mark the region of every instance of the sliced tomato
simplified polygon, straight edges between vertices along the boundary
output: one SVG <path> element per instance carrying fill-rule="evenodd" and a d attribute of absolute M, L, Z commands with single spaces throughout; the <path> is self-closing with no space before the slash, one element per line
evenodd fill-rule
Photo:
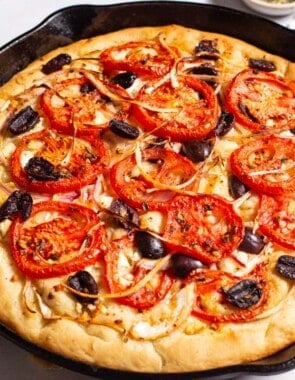
<path fill-rule="evenodd" d="M 293 250 L 295 249 L 295 195 L 290 193 L 289 195 L 285 195 L 276 197 L 263 195 L 260 198 L 260 202 L 258 215 L 259 231 L 266 236 L 273 242 L 278 244 L 283 247 Z"/>
<path fill-rule="evenodd" d="M 86 77 L 80 77 L 65 80 L 55 84 L 52 88 L 48 88 L 41 97 L 40 103 L 43 111 L 50 121 L 51 127 L 62 133 L 79 135 L 80 131 L 95 130 L 104 129 L 108 127 L 108 122 L 114 118 L 124 120 L 128 117 L 130 107 L 127 103 L 121 102 L 119 106 L 113 103 L 96 89 Z"/>
<path fill-rule="evenodd" d="M 193 139 L 200 139 L 206 137 L 215 127 L 217 121 L 218 111 L 218 105 L 217 98 L 212 88 L 204 82 L 192 76 L 178 76 L 178 87 L 173 87 L 170 81 L 165 82 L 164 84 L 156 88 L 151 94 L 142 89 L 138 95 L 137 100 L 150 106 L 160 109 L 159 111 L 152 111 L 138 104 L 133 104 L 133 113 L 135 117 L 142 125 L 146 129 L 153 132 L 156 135 L 178 141 L 185 141 Z M 166 109 L 165 113 L 160 110 Z"/>
<path fill-rule="evenodd" d="M 49 130 L 43 130 L 23 137 L 13 154 L 11 158 L 11 174 L 13 179 L 20 187 L 29 191 L 51 194 L 81 189 L 85 185 L 95 182 L 97 175 L 103 171 L 109 163 L 110 159 L 108 150 L 96 133 L 89 133 L 83 137 L 75 138 L 65 135 L 59 134 Z M 53 169 L 53 177 L 48 176 L 41 179 L 42 175 L 35 178 L 28 171 L 28 162 L 24 166 L 23 159 L 27 155 L 32 156 L 31 160 L 40 158 L 46 160 Z"/>
<path fill-rule="evenodd" d="M 105 231 L 96 213 L 90 209 L 79 205 L 60 202 L 48 201 L 38 203 L 34 205 L 30 217 L 25 222 L 18 216 L 12 223 L 10 229 L 10 243 L 12 256 L 19 270 L 29 277 L 36 278 L 48 278 L 60 276 L 76 271 L 80 270 L 96 262 L 102 251 L 104 245 Z"/>
<path fill-rule="evenodd" d="M 192 314 L 199 318 L 207 321 L 211 323 L 245 322 L 253 319 L 265 309 L 269 296 L 269 290 L 260 266 L 246 278 L 240 278 L 232 275 L 226 272 L 208 269 L 195 273 L 191 280 L 195 282 L 196 296 L 195 305 Z M 229 291 L 227 290 L 244 280 L 254 281 L 261 290 L 261 297 L 256 299 L 253 304 L 246 308 L 240 308 L 227 301 L 223 291 Z M 251 305 L 251 297 L 256 296 L 242 287 L 241 292 L 241 297 L 244 297 L 244 301 L 248 301 Z M 238 298 L 238 294 L 234 295 Z"/>
<path fill-rule="evenodd" d="M 292 139 L 278 137 L 273 135 L 258 138 L 258 139 L 243 145 L 232 153 L 230 157 L 230 163 L 232 172 L 245 184 L 249 186 L 254 192 L 272 195 L 277 195 L 290 193 L 294 191 L 295 187 L 295 145 Z"/>
<path fill-rule="evenodd" d="M 285 128 L 291 122 L 295 122 L 295 88 L 287 83 L 284 79 L 272 73 L 255 70 L 249 70 L 248 69 L 239 73 L 232 81 L 228 87 L 226 94 L 225 101 L 226 109 L 234 114 L 237 121 L 243 126 L 253 131 L 266 130 L 270 130 L 273 128 Z"/>
<path fill-rule="evenodd" d="M 140 76 L 147 76 L 153 78 L 158 78 L 163 76 L 170 71 L 178 55 L 177 49 L 171 47 L 168 49 L 164 48 L 160 43 L 151 41 L 133 41 L 135 42 L 130 42 L 103 50 L 99 58 L 105 72 L 110 73 L 116 71 L 127 71 L 132 72 Z"/>
<path fill-rule="evenodd" d="M 190 160 L 171 150 L 165 149 L 150 148 L 143 151 L 143 165 L 148 164 L 146 171 L 151 179 L 151 182 L 142 176 L 136 164 L 136 160 L 134 155 L 129 156 L 115 164 L 110 171 L 110 180 L 113 188 L 120 198 L 129 203 L 134 207 L 143 208 L 147 208 L 151 207 L 155 208 L 160 207 L 166 204 L 167 200 L 174 196 L 174 192 L 170 191 L 168 187 L 182 185 L 196 174 L 196 170 L 193 164 Z M 153 179 L 162 184 L 164 189 L 160 189 L 155 188 L 152 182 Z M 193 183 L 184 188 L 188 189 Z M 168 186 L 166 191 L 165 186 Z"/>
<path fill-rule="evenodd" d="M 130 270 L 126 273 L 120 272 L 120 262 L 124 262 L 124 258 L 130 262 L 130 258 L 136 250 L 133 237 L 129 236 L 111 242 L 104 257 L 105 259 L 106 270 L 105 271 L 106 281 L 112 294 L 113 293 L 118 293 L 126 290 L 137 284 L 150 270 L 136 265 L 136 262 L 130 266 Z M 141 310 L 149 308 L 155 305 L 164 298 L 174 282 L 173 278 L 169 275 L 167 270 L 162 270 L 156 274 L 154 278 L 143 287 L 137 290 L 129 296 L 121 297 L 116 300 L 121 303 Z M 124 275 L 129 278 L 129 280 L 124 281 Z M 134 277 L 133 278 L 130 282 L 130 277 Z"/>
<path fill-rule="evenodd" d="M 216 263 L 226 256 L 230 256 L 242 240 L 243 236 L 243 224 L 242 219 L 238 216 L 229 202 L 219 196 L 206 194 L 199 194 L 201 195 L 191 196 L 183 195 L 175 197 L 167 206 L 165 228 L 164 227 L 163 237 L 172 250 L 188 254 L 207 264 Z"/>

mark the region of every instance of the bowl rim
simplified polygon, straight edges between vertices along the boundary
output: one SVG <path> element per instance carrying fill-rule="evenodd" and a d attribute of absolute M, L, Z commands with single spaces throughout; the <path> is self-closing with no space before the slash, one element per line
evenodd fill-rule
<path fill-rule="evenodd" d="M 247 3 L 250 3 L 254 5 L 254 4 L 258 6 L 266 8 L 266 9 L 281 10 L 295 9 L 295 0 L 290 1 L 292 2 L 286 3 L 281 3 L 269 2 L 266 0 L 243 0 Z"/>

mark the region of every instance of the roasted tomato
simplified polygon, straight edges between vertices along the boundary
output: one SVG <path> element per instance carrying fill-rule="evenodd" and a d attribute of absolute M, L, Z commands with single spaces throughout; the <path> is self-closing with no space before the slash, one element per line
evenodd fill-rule
<path fill-rule="evenodd" d="M 129 112 L 129 104 L 122 102 L 116 105 L 96 89 L 87 78 L 83 77 L 68 79 L 55 84 L 52 88 L 46 89 L 41 98 L 41 106 L 43 111 L 50 121 L 51 127 L 62 133 L 79 135 L 80 131 L 106 129 L 108 126 L 109 121 L 115 118 L 121 120 L 127 119 Z"/>
<path fill-rule="evenodd" d="M 253 319 L 265 309 L 269 296 L 269 289 L 264 277 L 262 267 L 257 267 L 254 272 L 249 274 L 246 278 L 240 278 L 223 271 L 207 270 L 203 270 L 196 273 L 189 279 L 195 282 L 196 292 L 196 299 L 195 306 L 192 313 L 197 317 L 212 323 L 243 322 Z"/>
<path fill-rule="evenodd" d="M 129 236 L 111 242 L 104 257 L 106 269 L 105 271 L 106 281 L 110 289 L 111 293 L 119 293 L 132 287 L 147 275 L 150 270 L 146 268 L 138 266 L 137 264 L 139 260 L 138 251 L 134 243 L 133 237 Z M 149 308 L 153 306 L 163 299 L 171 287 L 174 281 L 172 277 L 169 275 L 167 270 L 160 270 L 147 284 L 130 295 L 116 299 L 121 303 L 141 310 Z M 123 262 L 128 262 L 130 267 L 127 270 L 127 265 L 119 265 Z"/>
<path fill-rule="evenodd" d="M 230 163 L 232 171 L 240 180 L 243 183 L 250 187 L 254 192 L 272 195 L 279 195 L 294 192 L 295 186 L 295 145 L 293 140 L 270 135 L 257 139 L 242 146 L 232 153 L 230 159 Z"/>
<path fill-rule="evenodd" d="M 48 201 L 35 204 L 29 218 L 24 222 L 20 216 L 13 221 L 10 228 L 10 243 L 12 256 L 19 270 L 29 277 L 36 278 L 48 278 L 60 276 L 76 271 L 80 270 L 96 262 L 103 249 L 105 236 L 104 228 L 95 212 L 88 208 L 79 205 L 60 202 Z"/>
<path fill-rule="evenodd" d="M 105 72 L 109 73 L 117 71 L 122 71 L 131 72 L 138 75 L 153 78 L 158 78 L 163 76 L 170 71 L 178 55 L 177 49 L 173 48 L 166 49 L 159 42 L 146 41 L 148 42 L 142 41 L 136 42 L 130 42 L 106 49 L 101 53 L 99 58 Z"/>
<path fill-rule="evenodd" d="M 11 160 L 11 174 L 14 181 L 22 188 L 28 191 L 52 194 L 62 192 L 66 192 L 79 189 L 88 184 L 93 183 L 96 179 L 98 174 L 102 172 L 109 163 L 109 152 L 100 138 L 94 133 L 89 133 L 83 137 L 75 138 L 66 135 L 62 135 L 49 130 L 43 130 L 23 137 L 21 141 L 12 155 Z M 25 164 L 23 164 L 24 157 L 30 157 Z"/>
<path fill-rule="evenodd" d="M 237 75 L 232 81 L 227 90 L 225 101 L 226 109 L 234 114 L 236 120 L 243 126 L 253 131 L 266 130 L 274 128 L 288 128 L 288 123 L 295 121 L 295 90 L 294 86 L 290 86 L 285 80 L 274 74 L 256 70 L 244 70 Z"/>
<path fill-rule="evenodd" d="M 145 92 L 144 88 L 138 95 L 137 100 L 150 106 L 156 108 L 153 111 L 143 106 L 135 104 L 133 110 L 134 115 L 146 130 L 152 131 L 155 135 L 167 138 L 168 137 L 176 141 L 187 141 L 193 139 L 200 139 L 206 137 L 215 127 L 218 115 L 218 105 L 217 98 L 211 87 L 204 82 L 192 76 L 178 76 L 178 87 L 173 87 L 170 81 L 165 82 L 164 84 L 158 87 L 151 93 Z M 167 109 L 163 113 L 161 109 Z"/>
<path fill-rule="evenodd" d="M 110 175 L 111 184 L 119 197 L 134 207 L 145 208 L 151 207 L 155 208 L 165 204 L 167 200 L 174 196 L 174 192 L 170 190 L 186 182 L 196 174 L 196 169 L 191 161 L 172 150 L 164 149 L 151 148 L 144 151 L 142 164 L 147 175 L 145 179 L 136 165 L 135 155 L 131 155 L 117 163 L 111 168 Z M 160 189 L 153 185 L 153 181 L 162 185 Z M 194 180 L 193 183 L 189 183 L 185 188 L 188 189 L 194 184 Z"/>
<path fill-rule="evenodd" d="M 195 196 L 179 195 L 169 202 L 166 213 L 166 220 L 163 237 L 172 250 L 188 254 L 201 261 L 207 264 L 216 263 L 220 261 L 223 257 L 231 255 L 233 251 L 237 248 L 243 237 L 243 224 L 242 220 L 235 212 L 231 204 L 219 196 L 206 194 L 201 194 Z"/>
<path fill-rule="evenodd" d="M 278 244 L 283 247 L 293 250 L 295 249 L 295 196 L 294 194 L 290 194 L 277 197 L 262 195 L 260 199 L 260 205 L 258 215 L 259 230 L 273 242 Z"/>

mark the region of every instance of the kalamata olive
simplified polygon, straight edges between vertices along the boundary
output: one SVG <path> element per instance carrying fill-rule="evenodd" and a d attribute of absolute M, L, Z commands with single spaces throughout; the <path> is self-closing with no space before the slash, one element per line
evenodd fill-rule
<path fill-rule="evenodd" d="M 222 291 L 225 297 L 226 301 L 235 306 L 241 309 L 246 309 L 258 303 L 261 298 L 262 294 L 262 290 L 257 283 L 257 282 L 251 279 L 246 279 L 239 282 L 227 290 L 222 287 Z"/>
<path fill-rule="evenodd" d="M 143 258 L 157 259 L 162 257 L 166 255 L 166 250 L 163 242 L 158 238 L 145 231 L 136 231 L 135 234 L 135 242 Z"/>
<path fill-rule="evenodd" d="M 88 82 L 85 83 L 80 86 L 80 91 L 82 94 L 86 94 L 91 92 L 95 90 L 96 88 L 92 83 Z"/>
<path fill-rule="evenodd" d="M 201 65 L 199 66 L 193 67 L 193 68 L 189 70 L 190 75 L 191 74 L 198 75 L 202 75 L 217 76 L 218 74 L 218 72 L 214 67 L 206 65 Z"/>
<path fill-rule="evenodd" d="M 203 57 L 209 59 L 214 59 L 214 60 L 218 58 L 219 52 L 216 46 L 217 46 L 216 40 L 212 40 L 204 39 L 205 40 L 201 40 L 197 46 L 195 48 L 195 54 L 199 56 L 201 55 Z"/>
<path fill-rule="evenodd" d="M 120 137 L 132 140 L 138 138 L 139 134 L 139 129 L 127 123 L 120 120 L 114 119 L 109 122 L 109 127 L 112 132 Z"/>
<path fill-rule="evenodd" d="M 235 120 L 234 115 L 231 113 L 226 111 L 222 111 L 221 115 L 220 115 L 215 128 L 215 135 L 219 137 L 221 137 L 225 135 L 230 131 L 234 124 Z"/>
<path fill-rule="evenodd" d="M 263 249 L 265 245 L 264 238 L 262 235 L 258 234 L 255 232 L 250 227 L 246 227 L 244 231 L 244 237 L 238 248 L 238 249 L 251 254 L 259 254 Z"/>
<path fill-rule="evenodd" d="M 14 115 L 11 119 L 8 120 L 7 125 L 8 129 L 11 133 L 15 135 L 19 135 L 24 133 L 32 129 L 39 121 L 40 120 L 39 115 L 36 111 L 33 110 L 31 106 L 27 106 Z"/>
<path fill-rule="evenodd" d="M 244 103 L 240 102 L 239 102 L 238 106 L 241 113 L 245 116 L 251 121 L 255 123 L 259 122 L 259 120 L 253 115 L 248 107 Z"/>
<path fill-rule="evenodd" d="M 31 213 L 33 202 L 32 198 L 30 194 L 24 191 L 17 190 L 12 193 L 0 207 L 0 221 L 7 219 L 12 219 L 16 214 L 20 212 L 23 221 L 24 220 L 28 219 Z"/>
<path fill-rule="evenodd" d="M 41 70 L 46 75 L 62 69 L 63 66 L 67 64 L 70 64 L 72 60 L 70 55 L 63 53 L 61 53 L 47 62 L 48 63 L 44 64 Z"/>
<path fill-rule="evenodd" d="M 295 278 L 295 256 L 287 255 L 283 255 L 281 256 L 280 256 L 276 264 L 275 268 L 279 274 L 280 273 L 285 278 L 294 280 Z"/>
<path fill-rule="evenodd" d="M 75 274 L 69 277 L 67 281 L 68 285 L 73 289 L 80 292 L 90 294 L 94 294 L 92 295 L 98 294 L 98 286 L 94 278 L 93 277 L 89 272 L 85 271 L 80 271 Z M 96 299 L 81 296 L 79 295 L 73 294 L 74 296 L 80 303 L 85 304 L 93 303 Z"/>
<path fill-rule="evenodd" d="M 229 192 L 232 197 L 232 198 L 237 199 L 249 191 L 249 187 L 242 182 L 234 175 L 230 175 L 228 180 Z"/>
<path fill-rule="evenodd" d="M 132 86 L 132 85 L 137 78 L 136 74 L 132 72 L 123 72 L 118 74 L 112 78 L 112 82 L 119 85 L 125 89 L 126 89 Z"/>
<path fill-rule="evenodd" d="M 271 61 L 266 60 L 262 59 L 258 59 L 250 58 L 249 61 L 249 67 L 253 69 L 269 72 L 277 70 L 275 64 Z"/>
<path fill-rule="evenodd" d="M 185 156 L 195 163 L 198 162 L 203 162 L 210 154 L 213 148 L 213 143 L 209 140 L 204 140 L 206 139 L 202 140 L 194 140 L 188 141 L 182 144 L 181 150 L 181 154 Z"/>
<path fill-rule="evenodd" d="M 31 157 L 25 166 L 24 169 L 28 177 L 31 181 L 35 180 L 40 181 L 47 181 L 51 180 L 55 181 L 61 178 L 61 173 L 57 172 L 55 166 L 47 160 L 41 157 Z"/>
<path fill-rule="evenodd" d="M 124 202 L 124 201 L 120 199 L 117 199 L 113 200 L 110 207 L 110 211 L 114 214 L 119 216 L 120 217 L 116 219 L 119 225 L 126 229 L 129 229 L 135 226 L 138 226 L 139 222 L 139 215 L 136 209 L 135 209 Z"/>
<path fill-rule="evenodd" d="M 175 277 L 184 278 L 186 277 L 195 269 L 201 268 L 205 268 L 207 266 L 200 261 L 187 255 L 180 253 L 177 253 L 173 254 L 170 260 L 172 274 L 173 273 Z"/>

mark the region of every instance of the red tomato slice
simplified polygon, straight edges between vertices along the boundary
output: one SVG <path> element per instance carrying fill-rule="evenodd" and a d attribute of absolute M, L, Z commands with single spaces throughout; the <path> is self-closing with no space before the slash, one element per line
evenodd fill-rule
<path fill-rule="evenodd" d="M 160 43 L 148 41 L 142 41 L 136 42 L 130 42 L 117 46 L 106 49 L 100 54 L 100 60 L 105 72 L 110 73 L 114 71 L 129 71 L 141 76 L 146 76 L 154 78 L 162 77 L 170 71 L 178 54 L 177 50 L 175 48 L 165 49 Z"/>
<path fill-rule="evenodd" d="M 215 195 L 203 194 L 193 196 L 177 196 L 167 205 L 165 229 L 164 228 L 163 237 L 173 251 L 186 253 L 207 264 L 216 263 L 220 261 L 223 257 L 231 255 L 242 240 L 243 236 L 243 221 L 236 213 L 231 204 L 222 198 Z"/>
<path fill-rule="evenodd" d="M 282 138 L 271 135 L 257 139 L 242 146 L 236 150 L 231 154 L 230 161 L 232 172 L 245 184 L 258 193 L 273 195 L 287 194 L 293 192 L 295 188 L 295 145 L 292 139 Z"/>
<path fill-rule="evenodd" d="M 210 270 L 204 270 L 195 274 L 191 279 L 195 282 L 196 290 L 196 302 L 192 314 L 211 323 L 244 322 L 253 319 L 264 310 L 269 298 L 269 289 L 262 273 L 259 266 L 255 273 L 250 274 L 248 279 L 255 280 L 260 288 L 262 289 L 262 294 L 260 300 L 255 304 L 245 309 L 241 309 L 228 303 L 225 298 L 222 289 L 227 290 L 241 281 L 245 279 L 234 276 L 226 272 Z"/>
<path fill-rule="evenodd" d="M 109 163 L 110 160 L 108 151 L 101 139 L 94 133 L 89 133 L 83 137 L 74 139 L 69 136 L 59 134 L 52 131 L 44 130 L 23 137 L 21 141 L 12 155 L 11 160 L 11 174 L 13 179 L 20 187 L 29 191 L 51 194 L 81 189 L 85 185 L 95 182 L 98 174 L 102 172 Z M 34 144 L 36 147 L 34 154 L 35 158 L 41 157 L 50 163 L 58 174 L 56 178 L 51 180 L 43 180 L 31 178 L 26 169 L 26 165 L 22 166 L 22 157 L 25 151 L 32 152 Z"/>
<path fill-rule="evenodd" d="M 115 118 L 122 120 L 126 119 L 129 113 L 130 106 L 126 103 L 121 103 L 120 107 L 111 102 L 93 86 L 87 78 L 82 77 L 65 80 L 56 84 L 52 88 L 46 89 L 41 98 L 41 106 L 43 111 L 50 121 L 51 127 L 62 133 L 69 134 L 77 133 L 78 136 L 81 131 L 104 129 L 108 127 L 109 121 Z"/>
<path fill-rule="evenodd" d="M 127 285 L 122 282 L 125 273 L 120 273 L 119 269 L 120 255 L 124 255 L 124 251 L 128 250 L 132 252 L 135 248 L 133 238 L 129 237 L 124 237 L 124 238 L 117 240 L 111 242 L 104 257 L 105 259 L 106 270 L 105 274 L 107 283 L 112 294 L 113 293 L 121 292 L 133 286 L 141 280 L 149 271 L 149 270 L 135 265 L 128 274 L 133 275 L 133 279 L 130 284 Z M 161 300 L 163 299 L 171 287 L 174 281 L 169 275 L 167 271 L 164 270 L 157 273 L 156 277 L 144 287 L 138 290 L 134 293 L 128 296 L 117 299 L 120 303 L 142 310 L 149 308 L 157 304 Z"/>
<path fill-rule="evenodd" d="M 290 86 L 286 81 L 273 73 L 269 73 L 255 70 L 244 70 L 237 75 L 232 81 L 227 90 L 225 101 L 226 109 L 234 114 L 237 121 L 248 129 L 256 131 L 275 128 L 285 128 L 291 122 L 295 122 L 295 90 L 294 86 Z"/>
<path fill-rule="evenodd" d="M 100 224 L 100 220 L 96 213 L 90 209 L 79 205 L 60 202 L 48 201 L 38 203 L 34 205 L 29 219 L 24 222 L 18 216 L 12 223 L 10 229 L 10 243 L 12 256 L 19 270 L 29 277 L 36 278 L 48 278 L 60 276 L 76 271 L 80 270 L 91 264 L 95 263 L 99 256 L 102 252 L 105 234 L 104 227 Z"/>
<path fill-rule="evenodd" d="M 193 139 L 200 139 L 206 137 L 215 127 L 217 121 L 218 107 L 217 97 L 211 87 L 204 82 L 192 76 L 178 76 L 179 87 L 174 88 L 169 81 L 158 87 L 150 94 L 145 92 L 143 88 L 136 99 L 151 106 L 160 108 L 171 109 L 171 112 L 160 112 L 152 111 L 138 105 L 133 105 L 133 113 L 145 129 L 152 131 L 156 135 L 178 141 L 185 141 Z"/>
<path fill-rule="evenodd" d="M 285 195 L 276 197 L 262 195 L 260 199 L 260 205 L 258 215 L 259 231 L 266 236 L 273 242 L 278 244 L 283 247 L 293 250 L 295 249 L 295 212 L 294 214 L 295 206 L 295 198 L 294 194 Z"/>
<path fill-rule="evenodd" d="M 111 185 L 119 197 L 134 207 L 143 208 L 155 208 L 160 207 L 166 204 L 167 200 L 174 196 L 174 193 L 168 190 L 157 190 L 148 192 L 152 189 L 154 190 L 153 185 L 140 175 L 135 169 L 137 168 L 136 163 L 135 156 L 131 155 L 117 163 L 111 168 L 110 175 Z M 143 162 L 152 162 L 148 171 L 148 175 L 164 185 L 171 186 L 176 186 L 189 180 L 196 172 L 194 165 L 190 160 L 171 150 L 165 149 L 150 148 L 143 151 Z M 134 170 L 137 173 L 134 176 Z"/>

